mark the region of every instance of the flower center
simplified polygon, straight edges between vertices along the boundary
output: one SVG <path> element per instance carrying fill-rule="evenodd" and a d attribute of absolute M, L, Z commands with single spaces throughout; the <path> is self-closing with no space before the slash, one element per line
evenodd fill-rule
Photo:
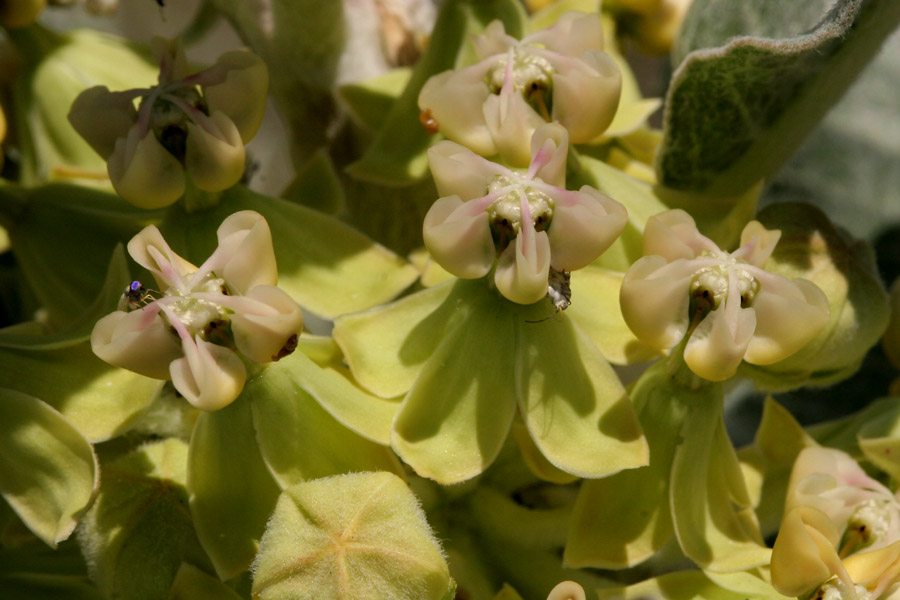
<path fill-rule="evenodd" d="M 515 45 L 507 54 L 498 57 L 497 64 L 487 73 L 487 80 L 491 93 L 497 94 L 504 85 L 507 75 L 507 65 L 511 65 L 510 72 L 513 89 L 527 97 L 536 90 L 549 90 L 552 85 L 552 76 L 555 72 L 553 66 L 544 57 Z"/>
<path fill-rule="evenodd" d="M 496 249 L 500 252 L 521 232 L 523 225 L 523 195 L 528 204 L 531 218 L 529 225 L 539 232 L 545 230 L 552 220 L 555 203 L 547 194 L 530 184 L 531 180 L 501 175 L 495 178 L 488 186 L 488 194 L 500 191 L 506 192 L 486 208 Z"/>
<path fill-rule="evenodd" d="M 222 306 L 208 299 L 197 297 L 193 294 L 228 294 L 227 287 L 223 279 L 209 273 L 193 288 L 183 291 L 173 288 L 166 291 L 162 302 L 167 308 L 163 315 L 170 320 L 176 319 L 184 326 L 192 337 L 198 334 L 206 341 L 222 343 L 222 327 L 227 325 L 229 311 Z"/>
<path fill-rule="evenodd" d="M 718 264 L 701 268 L 694 274 L 691 284 L 691 296 L 697 303 L 708 305 L 708 310 L 716 310 L 729 295 L 730 281 L 729 273 L 736 279 L 737 291 L 740 295 L 741 307 L 746 308 L 750 306 L 760 287 L 759 283 L 748 271 L 741 267 L 741 263 L 729 255 L 713 256 L 718 260 Z M 712 255 L 704 251 L 701 257 Z"/>
<path fill-rule="evenodd" d="M 851 586 L 842 582 L 838 577 L 833 577 L 805 596 L 803 600 L 861 600 L 869 597 L 868 591 L 864 586 L 858 585 Z"/>
<path fill-rule="evenodd" d="M 144 103 L 149 103 L 149 127 L 163 146 L 176 158 L 183 162 L 186 153 L 187 123 L 195 120 L 196 114 L 209 115 L 205 100 L 197 89 L 180 81 L 162 85 L 142 99 L 141 110 L 145 110 Z"/>
<path fill-rule="evenodd" d="M 879 498 L 871 498 L 860 503 L 851 516 L 839 546 L 841 557 L 845 557 L 869 546 L 878 539 L 886 535 L 889 529 L 892 517 L 897 514 L 897 505 L 889 499 Z"/>

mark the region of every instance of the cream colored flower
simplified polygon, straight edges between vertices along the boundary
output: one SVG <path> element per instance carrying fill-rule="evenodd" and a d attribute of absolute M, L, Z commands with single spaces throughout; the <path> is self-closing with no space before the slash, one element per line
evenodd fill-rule
<path fill-rule="evenodd" d="M 621 89 L 621 75 L 613 59 L 603 51 L 603 29 L 598 15 L 569 12 L 562 16 L 554 26 L 531 34 L 520 41 L 506 34 L 502 23 L 494 20 L 474 42 L 480 61 L 471 66 L 438 74 L 427 81 L 419 96 L 419 107 L 446 137 L 467 147 L 482 156 L 499 155 L 512 166 L 523 167 L 528 164 L 530 140 L 536 128 L 547 121 L 558 122 L 566 128 L 573 143 L 585 143 L 594 139 L 606 129 L 615 115 Z"/>
<path fill-rule="evenodd" d="M 585 267 L 608 248 L 621 232 L 626 222 L 626 211 L 622 205 L 586 185 L 576 192 L 564 189 L 568 137 L 565 129 L 555 124 L 545 124 L 536 130 L 531 141 L 532 159 L 528 171 L 517 171 L 489 161 L 454 142 L 444 141 L 434 145 L 428 152 L 430 166 L 440 197 L 425 216 L 423 232 L 426 247 L 442 267 L 458 277 L 471 279 L 486 276 L 496 264 L 494 279 L 499 291 L 510 300 L 523 304 L 535 303 L 547 294 L 550 267 L 561 272 Z"/>
<path fill-rule="evenodd" d="M 160 66 L 159 84 L 153 88 L 114 92 L 100 86 L 85 90 L 74 102 L 69 113 L 69 121 L 98 154 L 107 159 L 110 179 L 118 194 L 130 202 L 145 208 L 156 208 L 172 204 L 185 193 L 185 173 L 198 189 L 214 192 L 230 187 L 239 181 L 244 172 L 245 156 L 244 145 L 255 136 L 262 118 L 268 85 L 268 72 L 264 62 L 249 51 L 233 51 L 222 55 L 214 65 L 196 73 L 188 74 L 182 44 L 155 38 L 153 42 L 154 54 Z M 133 104 L 140 98 L 138 109 Z"/>
<path fill-rule="evenodd" d="M 887 600 L 894 597 L 900 583 L 900 502 L 887 488 L 867 475 L 852 458 L 838 450 L 811 446 L 803 450 L 797 457 L 788 487 L 784 518 L 773 549 L 771 564 L 772 581 L 777 590 L 785 595 L 856 600 Z"/>
<path fill-rule="evenodd" d="M 644 257 L 635 262 L 625 275 L 620 294 L 621 309 L 626 322 L 640 340 L 658 349 L 671 349 L 688 336 L 683 358 L 693 372 L 708 380 L 719 381 L 732 377 L 742 360 L 758 365 L 767 365 L 786 358 L 807 344 L 828 320 L 829 312 L 827 298 L 817 286 L 804 279 L 791 280 L 765 271 L 764 266 L 780 236 L 780 231 L 768 231 L 756 221 L 750 222 L 742 232 L 740 248 L 728 254 L 699 232 L 689 214 L 681 210 L 671 210 L 649 218 L 644 233 Z"/>
<path fill-rule="evenodd" d="M 174 253 L 155 226 L 148 226 L 129 242 L 128 249 L 134 260 L 151 272 L 156 280 L 158 292 L 143 292 L 137 281 L 126 292 L 124 308 L 99 320 L 93 329 L 91 340 L 93 352 L 107 362 L 156 379 L 171 379 L 177 391 L 196 407 L 207 411 L 225 407 L 240 394 L 247 376 L 242 357 L 260 363 L 277 360 L 293 352 L 303 325 L 299 306 L 283 291 L 276 287 L 277 272 L 269 227 L 262 216 L 252 211 L 242 211 L 229 216 L 218 229 L 218 248 L 198 269 Z"/>

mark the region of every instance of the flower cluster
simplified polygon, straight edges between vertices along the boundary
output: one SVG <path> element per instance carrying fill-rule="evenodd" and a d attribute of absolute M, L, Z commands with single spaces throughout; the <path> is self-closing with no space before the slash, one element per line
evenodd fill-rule
<path fill-rule="evenodd" d="M 713 241 L 699 233 L 692 217 L 682 210 L 671 210 L 651 217 L 647 222 L 643 239 L 644 257 L 635 262 L 625 276 L 620 293 L 621 310 L 627 324 L 640 340 L 660 350 L 673 348 L 687 336 L 683 359 L 695 374 L 712 381 L 721 381 L 734 375 L 742 359 L 757 366 L 771 364 L 790 356 L 811 340 L 828 321 L 829 308 L 826 296 L 815 284 L 800 278 L 792 280 L 766 271 L 764 266 L 780 237 L 780 230 L 767 230 L 758 222 L 752 221 L 743 229 L 740 248 L 731 253 L 721 250 Z"/>
<path fill-rule="evenodd" d="M 535 130 L 546 121 L 558 122 L 566 128 L 573 143 L 587 143 L 603 133 L 614 117 L 621 92 L 621 75 L 613 59 L 603 51 L 603 30 L 599 15 L 570 12 L 562 16 L 555 25 L 527 36 L 520 41 L 506 34 L 502 22 L 494 20 L 474 42 L 480 61 L 472 66 L 442 73 L 428 80 L 420 94 L 418 103 L 426 122 L 435 127 L 449 139 L 462 144 L 482 156 L 500 155 L 504 161 L 515 166 L 527 166 L 529 143 Z"/>
<path fill-rule="evenodd" d="M 809 446 L 798 455 L 792 472 L 785 504 L 785 515 L 772 552 L 771 569 L 773 584 L 780 593 L 790 596 L 868 600 L 895 598 L 900 590 L 900 502 L 885 486 L 868 476 L 850 456 L 838 450 Z"/>
<path fill-rule="evenodd" d="M 106 362 L 156 379 L 171 379 L 176 390 L 196 407 L 205 410 L 216 410 L 229 404 L 241 393 L 247 374 L 241 356 L 257 363 L 275 361 L 291 353 L 296 347 L 303 320 L 299 306 L 277 286 L 277 271 L 269 227 L 262 216 L 252 211 L 240 211 L 226 218 L 217 231 L 218 248 L 199 268 L 174 253 L 155 226 L 147 226 L 128 243 L 128 250 L 133 259 L 152 273 L 158 285 L 159 292 L 146 291 L 137 281 L 126 290 L 122 309 L 100 319 L 92 331 L 91 342 L 94 353 Z"/>
<path fill-rule="evenodd" d="M 597 258 L 619 236 L 626 222 L 626 210 L 622 205 L 588 186 L 576 191 L 564 190 L 568 135 L 564 128 L 556 124 L 544 124 L 536 130 L 531 141 L 531 163 L 527 171 L 517 171 L 489 161 L 454 142 L 444 141 L 434 145 L 428 153 L 430 167 L 440 196 L 425 216 L 423 232 L 426 247 L 442 267 L 457 277 L 471 279 L 483 277 L 496 265 L 494 280 L 499 291 L 510 300 L 522 304 L 532 304 L 547 295 L 550 270 L 569 271 L 582 268 Z"/>
<path fill-rule="evenodd" d="M 117 193 L 131 203 L 146 208 L 159 208 L 176 202 L 186 191 L 186 174 L 198 189 L 212 192 L 224 190 L 238 182 L 243 174 L 245 162 L 245 144 L 255 136 L 262 118 L 268 86 L 268 72 L 264 62 L 250 51 L 231 51 L 221 56 L 213 66 L 189 75 L 181 42 L 155 38 L 152 43 L 154 55 L 160 66 L 158 86 L 112 93 L 105 85 L 86 89 L 74 102 L 69 113 L 69 121 L 99 155 L 107 159 L 109 177 Z"/>

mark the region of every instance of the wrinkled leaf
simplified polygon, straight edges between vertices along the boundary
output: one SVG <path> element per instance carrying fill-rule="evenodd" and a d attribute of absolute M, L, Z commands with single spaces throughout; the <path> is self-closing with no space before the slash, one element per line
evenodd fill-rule
<path fill-rule="evenodd" d="M 12 390 L 0 389 L 0 411 L 4 415 L 0 422 L 0 493 L 30 530 L 53 548 L 72 533 L 79 519 L 90 503 L 99 484 L 99 468 L 92 447 L 70 422 L 41 400 Z"/>

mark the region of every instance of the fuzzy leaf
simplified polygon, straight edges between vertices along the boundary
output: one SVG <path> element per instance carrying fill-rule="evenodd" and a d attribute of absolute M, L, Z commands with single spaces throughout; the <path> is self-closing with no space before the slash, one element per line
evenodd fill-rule
<path fill-rule="evenodd" d="M 0 411 L 4 415 L 0 422 L 0 494 L 30 529 L 47 544 L 54 547 L 72 533 L 79 519 L 90 503 L 99 484 L 98 465 L 92 447 L 70 422 L 41 400 L 12 390 L 0 389 Z"/>

